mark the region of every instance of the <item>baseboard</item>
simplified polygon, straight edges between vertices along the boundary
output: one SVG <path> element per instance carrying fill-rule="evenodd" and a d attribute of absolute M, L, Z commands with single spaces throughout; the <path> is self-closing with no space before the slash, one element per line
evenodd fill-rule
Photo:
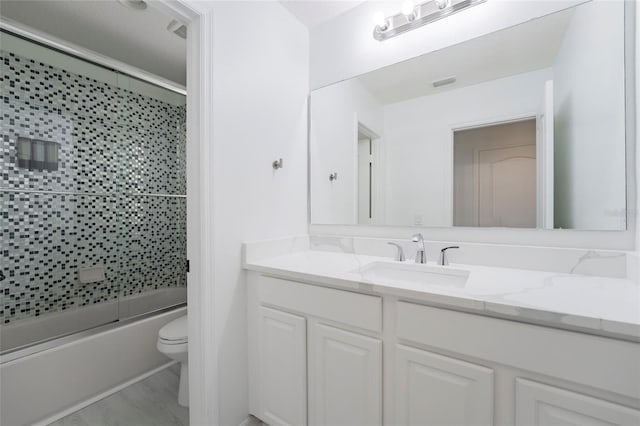
<path fill-rule="evenodd" d="M 145 379 L 156 373 L 172 366 L 173 365 L 179 363 L 175 359 L 160 366 L 123 383 L 113 388 L 88 399 L 41 421 L 34 424 L 34 426 L 45 426 L 57 421 L 64 417 L 82 409 L 117 392 L 127 387 Z M 246 426 L 251 425 L 248 422 Z"/>

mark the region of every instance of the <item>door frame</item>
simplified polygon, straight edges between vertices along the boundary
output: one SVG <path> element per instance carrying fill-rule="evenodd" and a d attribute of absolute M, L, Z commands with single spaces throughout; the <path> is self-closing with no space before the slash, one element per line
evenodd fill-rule
<path fill-rule="evenodd" d="M 189 390 L 190 424 L 218 424 L 219 406 L 217 336 L 215 316 L 215 288 L 213 265 L 214 251 L 213 172 L 210 166 L 213 162 L 213 131 L 211 118 L 213 114 L 213 89 L 212 78 L 213 72 L 214 5 L 209 2 L 200 2 L 192 0 L 158 0 L 148 2 L 148 6 L 159 10 L 187 25 L 187 255 L 189 262 L 189 270 L 187 275 L 188 329 Z"/>
<path fill-rule="evenodd" d="M 369 138 L 371 145 L 371 154 L 375 159 L 380 153 L 381 137 L 374 131 L 365 124 L 358 120 L 356 115 L 356 134 L 355 165 L 357 172 L 355 178 L 356 210 L 355 208 L 356 219 L 355 223 L 359 224 L 359 169 L 359 135 L 362 134 Z M 380 170 L 376 170 L 376 174 L 378 178 L 375 181 L 372 174 L 370 190 L 372 218 L 366 225 L 373 225 L 380 222 L 379 213 L 379 209 L 381 192 L 381 188 Z M 376 164 L 379 169 L 381 161 L 377 161 Z"/>
<path fill-rule="evenodd" d="M 554 80 L 546 80 L 545 85 L 542 111 L 539 114 L 536 123 L 536 134 L 537 189 L 537 228 L 546 229 L 554 229 L 554 177 L 555 173 L 554 152 Z"/>

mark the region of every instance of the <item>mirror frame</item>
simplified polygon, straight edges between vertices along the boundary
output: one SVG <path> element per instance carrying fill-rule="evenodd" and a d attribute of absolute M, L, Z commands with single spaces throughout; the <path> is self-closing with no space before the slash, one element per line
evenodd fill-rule
<path fill-rule="evenodd" d="M 640 210 L 638 206 L 636 150 L 637 144 L 637 104 L 640 100 L 636 78 L 637 66 L 637 21 L 640 17 L 640 10 L 633 0 L 624 0 L 624 26 L 625 110 L 626 220 L 627 226 L 625 230 L 605 231 L 565 229 L 513 228 L 487 227 L 443 227 L 380 225 L 315 224 L 311 222 L 311 180 L 312 176 L 311 141 L 311 92 L 307 98 L 307 221 L 309 234 L 318 236 L 322 235 L 396 239 L 408 238 L 415 232 L 423 232 L 426 240 L 437 241 L 555 247 L 604 249 L 630 251 L 636 249 L 636 232 Z M 404 62 L 431 53 L 429 51 L 401 60 Z M 315 88 L 317 90 L 341 82 L 345 79 Z M 580 3 L 552 12 L 556 13 L 571 7 L 578 7 Z M 521 25 L 524 21 L 515 25 L 502 28 L 499 31 Z M 534 19 L 544 18 L 547 14 Z M 359 78 L 362 74 L 350 78 Z"/>

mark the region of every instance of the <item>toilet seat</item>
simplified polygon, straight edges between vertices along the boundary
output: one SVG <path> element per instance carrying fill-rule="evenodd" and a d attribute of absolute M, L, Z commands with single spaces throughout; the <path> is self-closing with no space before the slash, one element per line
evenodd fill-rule
<path fill-rule="evenodd" d="M 186 338 L 174 340 L 166 339 L 159 337 L 159 342 L 165 345 L 173 345 L 184 344 L 188 343 L 188 339 Z"/>
<path fill-rule="evenodd" d="M 158 335 L 159 340 L 162 344 L 171 345 L 183 344 L 188 342 L 187 323 L 187 316 L 185 315 L 170 322 L 165 325 L 159 330 Z"/>

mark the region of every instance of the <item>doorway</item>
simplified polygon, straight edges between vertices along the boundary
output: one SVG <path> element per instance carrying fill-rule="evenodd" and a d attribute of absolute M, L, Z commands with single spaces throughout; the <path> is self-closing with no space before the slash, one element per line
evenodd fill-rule
<path fill-rule="evenodd" d="M 359 123 L 358 128 L 357 153 L 357 169 L 358 173 L 357 180 L 357 206 L 358 224 L 374 224 L 378 218 L 376 212 L 377 203 L 379 202 L 376 189 L 379 181 L 379 169 L 377 161 L 378 146 L 379 144 L 378 136 L 372 131 L 363 125 Z"/>
<path fill-rule="evenodd" d="M 536 228 L 537 175 L 536 154 L 536 117 L 527 119 L 511 122 L 494 124 L 454 131 L 453 139 L 454 147 L 454 226 Z"/>

